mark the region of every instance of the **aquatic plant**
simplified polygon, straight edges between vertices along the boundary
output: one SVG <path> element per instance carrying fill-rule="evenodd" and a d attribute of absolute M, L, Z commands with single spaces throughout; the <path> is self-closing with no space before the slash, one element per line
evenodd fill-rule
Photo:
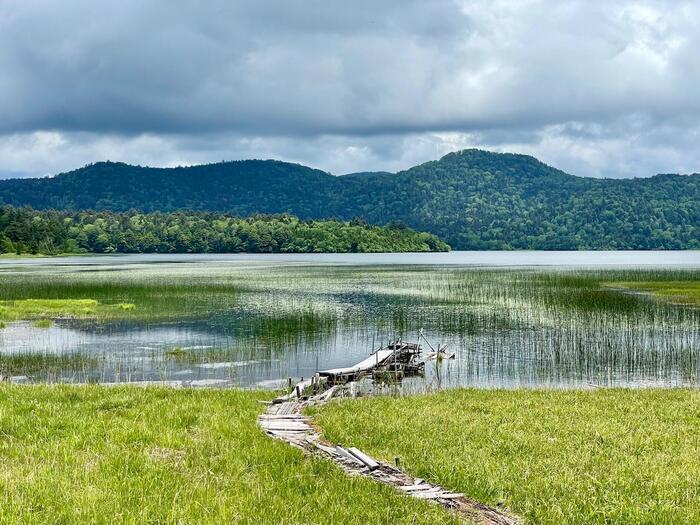
<path fill-rule="evenodd" d="M 55 268 L 22 268 L 3 271 L 0 281 L 0 309 L 37 300 L 69 305 L 93 297 L 95 313 L 86 317 L 57 314 L 63 326 L 107 335 L 172 326 L 202 334 L 204 341 L 172 342 L 173 346 L 216 345 L 209 358 L 195 351 L 179 360 L 167 357 L 162 346 L 145 362 L 116 349 L 110 370 L 121 364 L 139 378 L 138 368 L 170 360 L 158 374 L 170 374 L 190 363 L 247 360 L 261 361 L 282 360 L 278 373 L 286 376 L 300 357 L 307 363 L 350 352 L 366 354 L 369 348 L 398 337 L 413 339 L 421 328 L 433 341 L 446 343 L 459 354 L 441 381 L 446 386 L 465 384 L 516 385 L 569 384 L 695 384 L 700 366 L 700 310 L 651 293 L 633 293 L 634 286 L 646 291 L 657 285 L 673 291 L 674 297 L 684 289 L 693 290 L 700 281 L 700 270 L 621 269 L 612 270 L 513 268 L 505 269 L 395 266 L 337 266 L 265 265 L 248 262 L 239 265 L 230 263 L 182 264 Z"/>

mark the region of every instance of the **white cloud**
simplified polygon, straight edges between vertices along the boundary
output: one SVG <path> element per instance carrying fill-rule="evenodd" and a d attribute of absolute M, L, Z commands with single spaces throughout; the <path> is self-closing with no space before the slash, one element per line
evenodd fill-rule
<path fill-rule="evenodd" d="M 3 0 L 0 7 L 0 175 L 53 173 L 105 158 L 145 164 L 172 165 L 256 156 L 298 161 L 334 172 L 404 168 L 458 148 L 477 146 L 531 153 L 561 168 L 583 175 L 610 176 L 650 175 L 658 171 L 699 171 L 697 131 L 700 124 L 700 5 L 696 2 L 572 0 L 567 2 L 505 0 L 346 2 L 311 0 L 296 2 L 213 1 L 201 4 L 127 0 L 96 4 L 87 0 L 39 1 Z"/>

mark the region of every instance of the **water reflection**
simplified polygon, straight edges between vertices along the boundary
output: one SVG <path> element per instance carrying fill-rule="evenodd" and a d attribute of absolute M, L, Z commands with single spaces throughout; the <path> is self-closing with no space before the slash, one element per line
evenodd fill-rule
<path fill-rule="evenodd" d="M 309 377 L 320 370 L 351 365 L 396 337 L 415 342 L 422 327 L 427 338 L 456 352 L 455 359 L 427 363 L 424 377 L 407 379 L 400 388 L 404 391 L 427 391 L 458 386 L 498 387 L 547 386 L 666 386 L 697 385 L 700 374 L 700 311 L 610 289 L 600 283 L 663 279 L 697 281 L 700 272 L 688 267 L 669 276 L 661 270 L 576 270 L 566 267 L 533 270 L 454 266 L 495 260 L 533 264 L 617 264 L 633 255 L 638 265 L 663 258 L 687 265 L 698 259 L 697 253 L 613 253 L 515 254 L 469 253 L 398 256 L 421 266 L 384 266 L 388 259 L 380 255 L 332 256 L 281 257 L 219 256 L 141 256 L 67 259 L 0 266 L 2 298 L 47 297 L 93 298 L 107 305 L 129 302 L 138 306 L 115 321 L 61 320 L 44 329 L 27 322 L 8 322 L 0 332 L 0 375 L 26 381 L 98 382 L 161 381 L 271 388 L 286 384 L 287 378 Z M 374 385 L 378 388 L 395 389 L 395 385 Z"/>
<path fill-rule="evenodd" d="M 45 369 L 35 371 L 27 377 L 14 377 L 19 381 L 96 382 L 151 381 L 186 381 L 224 380 L 230 386 L 276 388 L 286 384 L 286 378 L 310 377 L 319 370 L 345 366 L 361 360 L 380 345 L 393 339 L 397 333 L 379 327 L 356 329 L 335 329 L 318 337 L 302 337 L 273 349 L 265 338 L 230 335 L 201 326 L 160 325 L 128 328 L 121 326 L 97 330 L 72 327 L 69 322 L 60 322 L 49 328 L 38 328 L 27 322 L 10 323 L 0 334 L 0 352 L 4 357 L 21 356 L 28 360 L 42 356 Z M 689 350 L 700 348 L 700 333 L 674 330 L 652 336 L 643 330 L 638 333 L 613 336 L 607 340 L 594 330 L 581 333 L 576 345 L 562 341 L 559 331 L 510 330 L 452 336 L 427 331 L 426 338 L 444 343 L 456 354 L 454 359 L 427 361 L 424 377 L 406 379 L 401 388 L 405 391 L 430 391 L 459 386 L 496 387 L 571 386 L 668 386 L 697 385 L 700 369 L 697 352 Z M 634 345 L 626 340 L 624 346 L 617 338 L 635 336 Z M 405 333 L 406 340 L 415 340 L 418 334 Z M 10 371 L 4 371 L 6 376 L 26 375 Z M 76 356 L 90 356 L 86 359 L 71 360 Z M 55 357 L 58 368 L 49 366 Z M 619 348 L 633 348 L 621 353 Z"/>

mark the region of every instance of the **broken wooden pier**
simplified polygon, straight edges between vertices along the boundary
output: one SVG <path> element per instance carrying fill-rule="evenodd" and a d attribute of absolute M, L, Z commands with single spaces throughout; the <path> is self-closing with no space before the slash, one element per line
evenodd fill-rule
<path fill-rule="evenodd" d="M 521 523 L 519 519 L 502 510 L 481 504 L 462 494 L 411 476 L 399 468 L 376 459 L 354 447 L 344 447 L 338 444 L 334 445 L 324 441 L 309 419 L 302 413 L 305 407 L 322 404 L 333 398 L 353 394 L 356 381 L 379 370 L 400 371 L 420 368 L 419 357 L 422 351 L 418 344 L 397 341 L 372 353 L 369 357 L 353 366 L 320 371 L 314 377 L 298 382 L 287 395 L 281 396 L 268 405 L 266 412 L 259 417 L 259 425 L 271 437 L 283 440 L 307 453 L 323 457 L 334 462 L 350 474 L 368 476 L 381 483 L 392 486 L 408 496 L 442 505 L 473 522 L 488 525 L 516 525 Z"/>
<path fill-rule="evenodd" d="M 419 361 L 421 353 L 421 348 L 419 344 L 396 341 L 371 353 L 367 358 L 352 366 L 319 371 L 312 378 L 303 379 L 292 387 L 289 393 L 277 398 L 272 402 L 280 403 L 296 399 L 303 399 L 325 391 L 332 386 L 342 385 L 357 381 L 378 372 L 388 372 L 400 376 L 415 374 L 422 370 L 424 363 Z"/>

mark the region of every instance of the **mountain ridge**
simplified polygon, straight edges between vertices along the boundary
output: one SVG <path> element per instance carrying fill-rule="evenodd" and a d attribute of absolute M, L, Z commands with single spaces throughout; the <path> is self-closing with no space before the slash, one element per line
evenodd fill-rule
<path fill-rule="evenodd" d="M 117 162 L 99 162 L 49 178 L 0 180 L 0 203 L 44 209 L 173 211 L 184 210 L 225 212 L 241 215 L 288 213 L 304 219 L 363 219 L 374 224 L 384 224 L 397 219 L 416 229 L 437 234 L 457 249 L 667 249 L 700 248 L 700 175 L 658 174 L 651 177 L 623 179 L 578 177 L 567 173 L 527 155 L 467 149 L 395 173 L 369 172 L 339 176 L 303 165 L 274 160 L 251 159 L 185 167 L 165 168 L 134 166 Z"/>

